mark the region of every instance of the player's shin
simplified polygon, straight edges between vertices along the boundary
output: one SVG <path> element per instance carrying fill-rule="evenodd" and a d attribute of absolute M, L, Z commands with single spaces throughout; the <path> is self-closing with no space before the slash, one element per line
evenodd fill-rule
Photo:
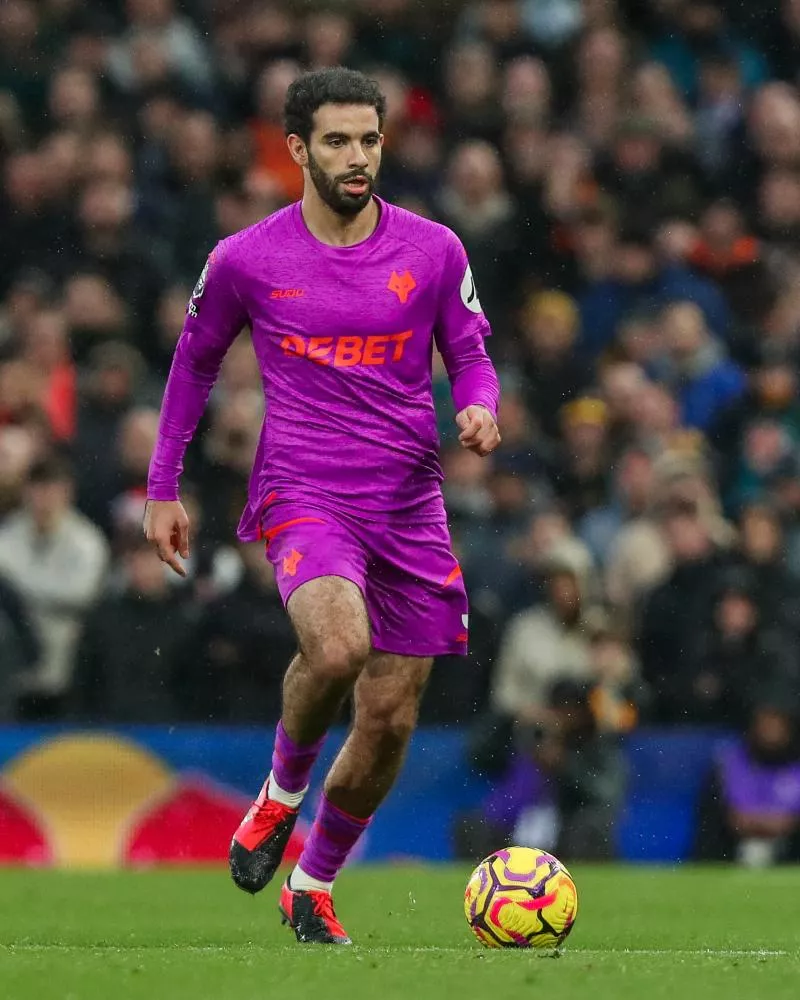
<path fill-rule="evenodd" d="M 393 786 L 403 762 L 416 717 L 416 701 L 409 703 L 389 721 L 376 718 L 362 704 L 360 713 L 357 707 L 355 724 L 333 765 L 325 783 L 325 791 L 312 829 L 298 864 L 290 878 L 290 887 L 329 891 L 338 873 L 367 827 L 372 816 Z"/>
<path fill-rule="evenodd" d="M 307 790 L 311 771 L 324 742 L 324 735 L 310 744 L 299 744 L 288 735 L 281 720 L 278 724 L 272 758 L 272 768 L 266 784 L 268 797 L 293 808 L 298 808 Z"/>
<path fill-rule="evenodd" d="M 323 795 L 312 829 L 307 839 L 300 860 L 288 879 L 291 890 L 317 891 L 330 892 L 335 878 L 369 824 L 370 820 L 353 816 L 336 807 L 327 796 Z"/>

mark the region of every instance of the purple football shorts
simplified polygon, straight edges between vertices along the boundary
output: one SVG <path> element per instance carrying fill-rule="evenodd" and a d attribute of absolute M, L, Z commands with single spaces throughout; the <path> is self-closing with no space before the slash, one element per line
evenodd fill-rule
<path fill-rule="evenodd" d="M 274 498 L 265 505 L 261 531 L 267 542 L 267 556 L 275 570 L 276 580 L 284 605 L 295 590 L 312 579 L 329 576 L 339 576 L 357 585 L 363 594 L 371 626 L 373 648 L 387 653 L 424 657 L 452 654 L 466 655 L 468 640 L 468 602 L 460 567 L 453 553 L 447 524 L 384 524 L 362 521 L 306 503 Z"/>

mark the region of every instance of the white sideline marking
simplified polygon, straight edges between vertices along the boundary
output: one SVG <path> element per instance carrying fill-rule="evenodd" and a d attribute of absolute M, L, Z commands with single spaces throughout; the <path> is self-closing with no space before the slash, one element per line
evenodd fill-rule
<path fill-rule="evenodd" d="M 597 956 L 610 954 L 614 955 L 649 956 L 671 955 L 676 956 L 709 956 L 732 957 L 784 957 L 794 953 L 784 950 L 758 949 L 715 949 L 711 948 L 701 949 L 589 949 L 578 948 L 571 949 L 567 947 L 565 951 L 577 954 Z"/>
<path fill-rule="evenodd" d="M 246 949 L 261 950 L 262 944 L 254 942 L 247 942 L 242 944 L 220 945 L 129 945 L 89 944 L 85 945 L 28 943 L 0 945 L 0 951 L 15 952 L 61 951 L 100 952 L 125 952 L 129 951 L 170 952 L 178 950 L 195 953 L 224 954 Z M 608 955 L 638 957 L 674 956 L 685 957 L 749 957 L 754 958 L 787 957 L 796 953 L 785 950 L 757 949 L 644 949 L 626 948 L 593 949 L 565 947 L 564 955 L 599 957 Z M 473 947 L 419 946 L 381 946 L 357 945 L 352 949 L 342 949 L 343 954 L 365 951 L 385 954 L 400 953 L 438 953 L 466 955 L 475 954 L 498 953 L 505 949 L 477 949 Z M 531 950 L 528 954 L 550 957 L 550 952 Z M 286 950 L 295 950 L 295 944 L 286 944 Z"/>

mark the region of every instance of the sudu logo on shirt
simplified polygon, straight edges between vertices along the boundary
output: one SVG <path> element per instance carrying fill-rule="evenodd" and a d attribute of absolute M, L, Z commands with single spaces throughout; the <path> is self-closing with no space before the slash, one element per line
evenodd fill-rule
<path fill-rule="evenodd" d="M 286 335 L 280 345 L 285 356 L 294 356 L 307 359 L 318 364 L 342 368 L 361 365 L 374 366 L 402 361 L 406 343 L 414 335 L 411 329 L 396 334 L 386 335 L 323 337 L 304 338 L 297 335 Z"/>

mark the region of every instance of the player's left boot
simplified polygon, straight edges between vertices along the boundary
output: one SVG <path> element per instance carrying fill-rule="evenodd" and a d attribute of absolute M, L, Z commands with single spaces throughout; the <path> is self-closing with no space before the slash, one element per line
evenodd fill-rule
<path fill-rule="evenodd" d="M 288 880 L 282 888 L 279 907 L 283 924 L 288 924 L 295 932 L 297 940 L 302 943 L 314 943 L 344 945 L 352 944 L 351 940 L 335 915 L 331 893 L 319 891 L 291 890 Z"/>
<path fill-rule="evenodd" d="M 229 863 L 231 875 L 236 885 L 245 891 L 254 894 L 262 890 L 272 879 L 280 864 L 298 817 L 299 809 L 289 807 L 267 797 L 264 790 L 253 804 L 234 835 L 229 852 Z"/>

